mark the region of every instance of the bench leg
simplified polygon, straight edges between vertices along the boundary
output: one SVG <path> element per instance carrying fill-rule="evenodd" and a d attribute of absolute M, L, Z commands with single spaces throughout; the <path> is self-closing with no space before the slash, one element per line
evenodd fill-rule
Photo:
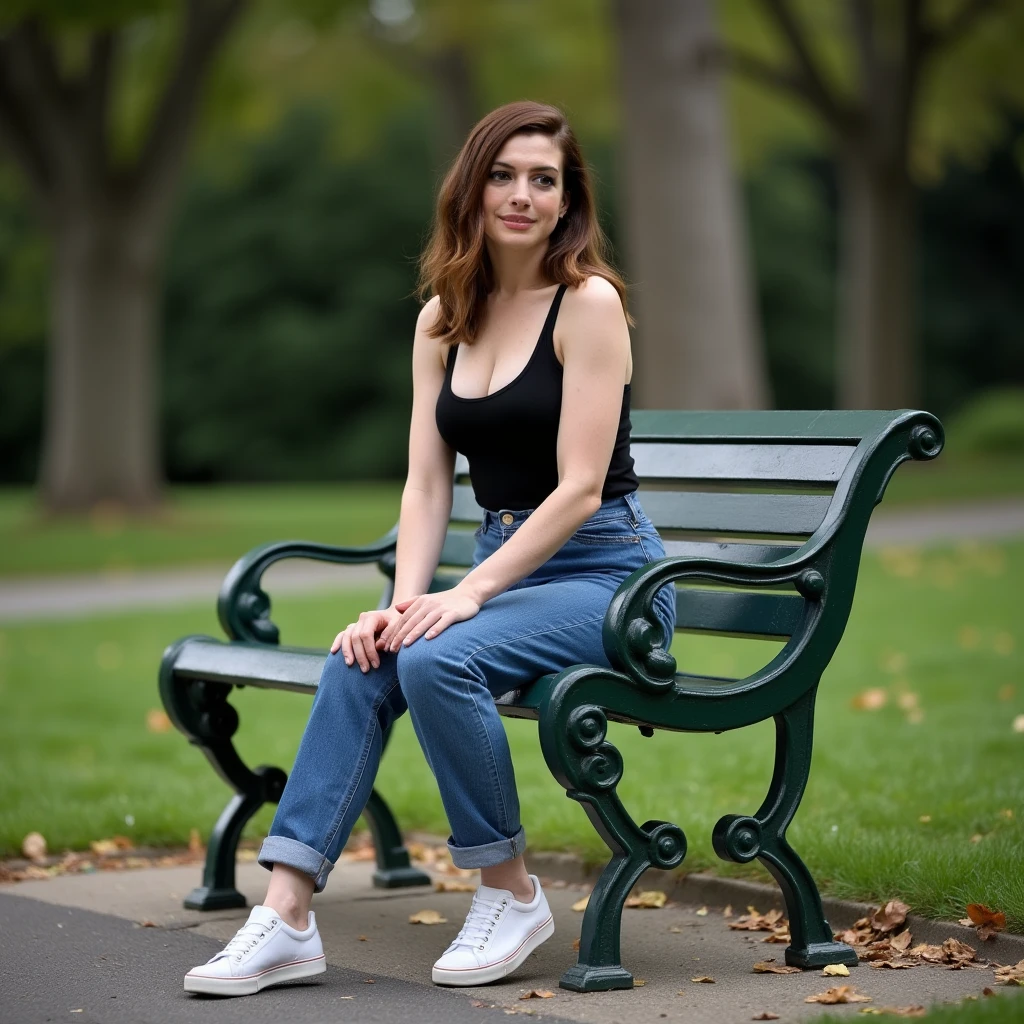
<path fill-rule="evenodd" d="M 650 821 L 639 827 L 626 812 L 615 791 L 624 767 L 618 749 L 605 741 L 607 722 L 604 712 L 596 705 L 581 705 L 568 712 L 564 704 L 540 719 L 542 749 L 551 771 L 567 791 L 567 796 L 580 802 L 598 833 L 611 849 L 613 857 L 603 871 L 591 895 L 583 919 L 578 962 L 560 978 L 560 987 L 576 991 L 595 991 L 633 987 L 633 977 L 620 963 L 621 914 L 626 897 L 643 873 L 652 866 L 668 870 L 677 866 L 685 857 L 686 841 L 681 829 L 670 822 Z"/>
<path fill-rule="evenodd" d="M 373 877 L 373 886 L 381 888 L 394 888 L 432 884 L 431 878 L 424 872 L 411 866 L 409 855 L 396 822 L 387 804 L 374 789 L 363 811 L 374 840 L 377 864 Z"/>
<path fill-rule="evenodd" d="M 789 844 L 785 833 L 800 803 L 809 775 L 813 737 L 813 718 L 816 686 L 789 708 L 776 716 L 776 752 L 774 773 L 765 801 L 754 816 L 726 815 L 716 825 L 713 835 L 714 850 L 723 859 L 743 863 L 758 858 L 778 882 L 783 894 L 790 924 L 791 944 L 785 952 L 785 963 L 804 968 L 820 967 L 838 962 L 852 967 L 859 963 L 856 951 L 848 945 L 834 940 L 833 931 L 824 916 L 818 889 L 808 869 Z"/>

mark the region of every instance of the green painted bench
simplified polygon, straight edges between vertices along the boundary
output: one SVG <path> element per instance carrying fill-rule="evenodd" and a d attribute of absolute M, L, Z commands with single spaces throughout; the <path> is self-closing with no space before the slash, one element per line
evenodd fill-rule
<path fill-rule="evenodd" d="M 632 987 L 632 975 L 620 965 L 620 922 L 624 899 L 647 868 L 673 869 L 685 858 L 686 840 L 678 825 L 662 821 L 633 822 L 616 793 L 624 761 L 606 735 L 609 720 L 651 731 L 722 732 L 774 718 L 777 741 L 774 774 L 763 803 L 754 814 L 728 814 L 715 825 L 712 842 L 719 857 L 740 863 L 758 858 L 781 885 L 793 936 L 784 959 L 800 968 L 858 961 L 853 949 L 834 940 L 812 876 L 785 838 L 809 777 L 816 687 L 843 634 L 851 607 L 867 523 L 892 474 L 903 461 L 936 458 L 944 444 L 942 426 L 926 411 L 888 412 L 723 412 L 635 411 L 631 443 L 644 508 L 664 538 L 667 556 L 634 571 L 616 591 L 604 622 L 604 644 L 613 669 L 583 664 L 546 676 L 497 700 L 503 716 L 537 720 L 541 750 L 554 777 L 582 807 L 612 853 L 584 913 L 578 961 L 560 981 L 575 991 Z M 158 683 L 170 718 L 236 792 L 212 830 L 202 884 L 184 902 L 198 910 L 245 905 L 235 886 L 236 847 L 244 825 L 262 804 L 279 800 L 287 776 L 279 767 L 246 767 L 231 741 L 240 721 L 228 698 L 236 685 L 314 693 L 327 651 L 283 646 L 260 581 L 267 567 L 284 558 L 305 558 L 340 563 L 376 562 L 386 578 L 380 608 L 391 603 L 397 526 L 373 544 L 347 548 L 295 541 L 267 544 L 241 557 L 224 581 L 217 604 L 227 641 L 201 636 L 183 637 L 164 652 Z M 762 669 L 741 680 L 705 677 L 679 672 L 652 609 L 653 597 L 665 584 L 676 587 L 679 631 L 785 641 Z M 453 586 L 472 562 L 475 528 L 481 520 L 461 455 L 456 464 L 451 521 L 431 592 Z M 393 816 L 376 791 L 363 811 L 377 846 L 376 886 L 427 885 L 429 878 L 411 865 Z"/>

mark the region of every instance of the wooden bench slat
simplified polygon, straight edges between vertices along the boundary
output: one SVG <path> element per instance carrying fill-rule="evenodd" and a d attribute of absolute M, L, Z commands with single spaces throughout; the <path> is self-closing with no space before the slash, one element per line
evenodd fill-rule
<path fill-rule="evenodd" d="M 715 480 L 783 483 L 835 483 L 840 477 L 855 449 L 848 445 L 717 444 L 633 442 L 631 449 L 635 471 L 640 478 Z"/>
<path fill-rule="evenodd" d="M 800 548 L 800 544 L 770 544 L 731 542 L 677 540 L 663 538 L 663 543 L 667 556 L 715 559 L 720 561 L 735 562 L 764 563 L 774 561 L 792 554 Z"/>
<path fill-rule="evenodd" d="M 677 631 L 698 632 L 766 639 L 792 636 L 799 626 L 804 611 L 805 601 L 800 595 L 744 592 L 690 588 L 677 588 Z"/>
<path fill-rule="evenodd" d="M 632 410 L 631 415 L 631 438 L 633 442 L 663 439 L 680 442 L 697 441 L 703 442 L 748 440 L 754 443 L 796 442 L 801 444 L 816 443 L 859 443 L 863 438 L 881 434 L 899 413 L 892 411 L 868 410 L 738 410 L 708 411 L 678 410 Z"/>
<path fill-rule="evenodd" d="M 741 533 L 746 534 L 811 535 L 822 522 L 831 501 L 831 495 L 749 494 L 647 490 L 641 488 L 638 495 L 645 512 L 659 530 L 668 529 L 712 531 L 718 534 Z"/>

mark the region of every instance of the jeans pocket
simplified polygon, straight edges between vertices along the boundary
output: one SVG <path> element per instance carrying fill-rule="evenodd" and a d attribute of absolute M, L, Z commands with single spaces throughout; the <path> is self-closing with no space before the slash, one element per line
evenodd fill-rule
<path fill-rule="evenodd" d="M 631 524 L 628 513 L 621 516 L 607 517 L 598 520 L 590 519 L 583 523 L 568 540 L 590 545 L 623 543 L 632 544 L 640 543 L 640 539 Z"/>

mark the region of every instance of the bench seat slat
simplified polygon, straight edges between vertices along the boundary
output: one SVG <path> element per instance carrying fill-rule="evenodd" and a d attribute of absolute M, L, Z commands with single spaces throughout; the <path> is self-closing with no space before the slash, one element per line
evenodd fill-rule
<path fill-rule="evenodd" d="M 317 689 L 327 652 L 306 648 L 280 646 L 275 647 L 245 642 L 224 643 L 204 640 L 193 640 L 186 643 L 175 662 L 174 673 L 182 677 L 312 693 Z"/>
<path fill-rule="evenodd" d="M 698 632 L 763 639 L 775 639 L 792 636 L 798 628 L 804 613 L 805 601 L 800 595 L 745 592 L 691 588 L 677 588 L 677 631 Z"/>
<path fill-rule="evenodd" d="M 681 557 L 700 558 L 731 562 L 765 563 L 777 560 L 792 554 L 800 549 L 800 545 L 743 543 L 662 539 L 667 557 Z"/>

